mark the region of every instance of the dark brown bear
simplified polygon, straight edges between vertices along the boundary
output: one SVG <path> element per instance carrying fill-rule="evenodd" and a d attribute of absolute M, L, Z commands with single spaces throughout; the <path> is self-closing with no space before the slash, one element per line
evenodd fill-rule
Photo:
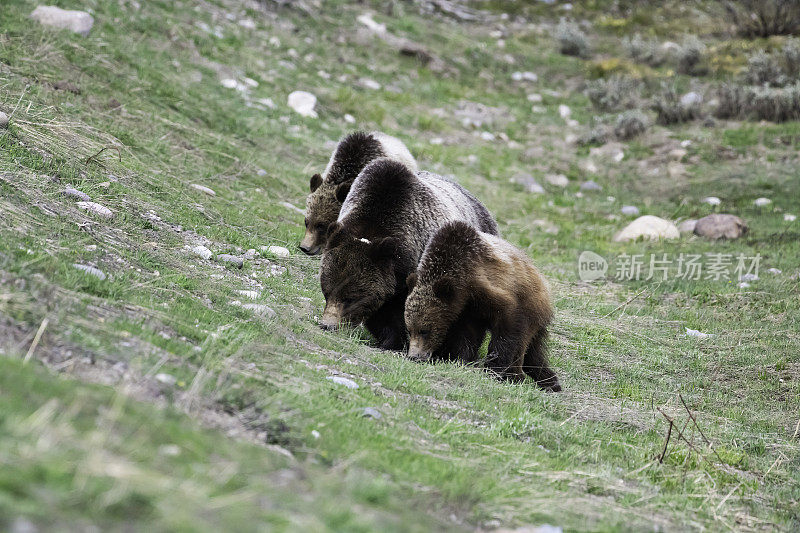
<path fill-rule="evenodd" d="M 411 292 L 406 301 L 405 320 L 410 336 L 409 357 L 415 360 L 428 360 L 444 345 L 462 334 L 459 330 L 466 324 L 471 328 L 465 331 L 465 337 L 473 337 L 475 328 L 488 328 L 491 334 L 486 366 L 503 377 L 515 381 L 522 381 L 528 374 L 543 390 L 561 391 L 557 376 L 549 366 L 546 353 L 547 328 L 553 314 L 546 282 L 525 254 L 497 236 L 479 232 L 473 227 L 462 222 L 453 222 L 442 227 L 433 237 L 426 247 L 416 271 L 407 280 Z M 476 360 L 479 346 L 466 342 L 462 352 L 450 354 L 468 362 Z"/>
<path fill-rule="evenodd" d="M 310 181 L 310 192 L 306 202 L 305 234 L 299 246 L 305 254 L 314 255 L 322 253 L 325 245 L 328 226 L 336 221 L 343 201 L 352 183 L 364 167 L 370 162 L 381 157 L 386 157 L 400 161 L 413 170 L 416 170 L 416 162 L 404 144 L 397 138 L 378 132 L 367 133 L 363 132 L 355 132 L 346 136 L 339 141 L 323 174 L 315 174 Z"/>
<path fill-rule="evenodd" d="M 363 322 L 383 349 L 402 350 L 407 344 L 407 334 L 403 315 L 407 289 L 405 279 L 415 270 L 426 243 L 444 223 L 459 220 L 486 232 L 497 234 L 496 223 L 486 208 L 460 185 L 436 175 L 425 172 L 414 173 L 401 163 L 387 159 L 379 159 L 369 164 L 356 179 L 343 205 L 337 222 L 332 225 L 321 266 L 320 280 L 326 303 L 322 324 L 326 329 L 333 329 L 345 321 L 355 325 Z"/>

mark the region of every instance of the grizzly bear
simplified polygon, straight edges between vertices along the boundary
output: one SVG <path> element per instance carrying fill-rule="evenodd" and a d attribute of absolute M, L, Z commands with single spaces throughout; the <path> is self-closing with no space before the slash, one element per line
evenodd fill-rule
<path fill-rule="evenodd" d="M 469 362 L 476 361 L 478 346 L 465 341 L 459 346 L 452 341 L 461 334 L 461 327 L 467 340 L 475 337 L 474 329 L 488 328 L 491 334 L 486 366 L 504 378 L 521 382 L 528 374 L 543 389 L 556 392 L 562 390 L 557 377 L 549 366 L 546 351 L 547 328 L 553 315 L 547 283 L 530 260 L 523 252 L 497 236 L 481 232 L 471 225 L 458 221 L 443 225 L 427 245 L 415 272 L 409 275 L 407 282 L 410 291 L 405 308 L 405 322 L 410 336 L 409 359 L 427 361 L 443 346 L 463 350 L 449 355 Z"/>
<path fill-rule="evenodd" d="M 415 270 L 426 243 L 439 228 L 447 222 L 459 220 L 484 232 L 497 234 L 497 225 L 488 210 L 473 196 L 457 183 L 427 172 L 414 173 L 402 163 L 384 158 L 371 162 L 355 180 L 343 204 L 337 222 L 330 226 L 327 245 L 323 254 L 320 276 L 321 287 L 326 300 L 322 321 L 323 329 L 333 329 L 346 321 L 355 325 L 363 323 L 383 349 L 402 350 L 407 344 L 407 335 L 403 314 L 407 294 L 406 277 Z"/>
<path fill-rule="evenodd" d="M 416 161 L 401 140 L 379 132 L 366 133 L 362 132 L 354 132 L 342 138 L 337 145 L 323 174 L 314 174 L 310 181 L 310 193 L 306 200 L 305 234 L 298 247 L 307 255 L 316 255 L 321 253 L 325 245 L 328 225 L 336 221 L 343 201 L 352 183 L 363 168 L 371 161 L 380 157 L 386 157 L 400 161 L 412 170 L 416 170 Z"/>

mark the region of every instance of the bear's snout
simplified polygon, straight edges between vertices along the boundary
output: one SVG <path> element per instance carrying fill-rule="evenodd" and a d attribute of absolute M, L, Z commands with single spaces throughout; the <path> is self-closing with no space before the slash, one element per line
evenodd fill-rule
<path fill-rule="evenodd" d="M 333 330 L 338 327 L 342 319 L 343 309 L 340 304 L 330 304 L 325 307 L 322 318 L 321 327 L 326 330 Z"/>
<path fill-rule="evenodd" d="M 412 339 L 409 346 L 408 354 L 408 358 L 414 361 L 423 362 L 429 361 L 431 357 L 431 353 L 423 348 L 419 343 Z"/>
<path fill-rule="evenodd" d="M 314 236 L 312 232 L 306 231 L 304 238 L 300 241 L 299 247 L 301 251 L 308 255 L 316 255 L 321 253 L 322 246 L 316 242 Z"/>

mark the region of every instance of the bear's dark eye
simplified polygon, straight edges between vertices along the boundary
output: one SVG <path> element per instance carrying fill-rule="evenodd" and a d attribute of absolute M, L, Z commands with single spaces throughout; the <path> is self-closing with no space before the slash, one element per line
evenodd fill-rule
<path fill-rule="evenodd" d="M 421 329 L 418 331 L 418 335 L 422 337 L 428 337 L 430 334 L 430 329 Z"/>
<path fill-rule="evenodd" d="M 324 224 L 317 224 L 315 227 L 316 230 L 320 232 L 322 232 L 326 229 L 325 228 Z"/>

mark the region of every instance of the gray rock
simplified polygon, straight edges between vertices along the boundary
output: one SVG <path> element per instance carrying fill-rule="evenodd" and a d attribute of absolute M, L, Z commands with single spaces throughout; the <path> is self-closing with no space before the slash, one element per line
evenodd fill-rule
<path fill-rule="evenodd" d="M 80 208 L 90 212 L 102 218 L 109 219 L 113 217 L 113 212 L 106 207 L 98 203 L 90 201 L 79 201 L 76 205 Z"/>
<path fill-rule="evenodd" d="M 191 187 L 210 196 L 216 196 L 216 192 L 210 188 L 199 184 L 191 184 L 190 187 Z"/>
<path fill-rule="evenodd" d="M 699 105 L 703 100 L 703 96 L 696 92 L 688 92 L 681 97 L 680 101 L 682 105 L 686 106 L 690 106 Z"/>
<path fill-rule="evenodd" d="M 39 529 L 33 522 L 24 517 L 19 517 L 14 520 L 10 527 L 9 533 L 38 533 Z"/>
<path fill-rule="evenodd" d="M 679 223 L 678 228 L 679 232 L 684 233 L 693 233 L 698 220 L 693 219 L 689 219 Z"/>
<path fill-rule="evenodd" d="M 590 180 L 590 181 L 583 182 L 580 186 L 580 190 L 583 191 L 601 191 L 602 187 L 594 181 Z"/>
<path fill-rule="evenodd" d="M 544 178 L 548 183 L 554 186 L 561 187 L 565 187 L 569 184 L 569 180 L 565 175 L 561 174 L 547 174 Z"/>
<path fill-rule="evenodd" d="M 91 197 L 87 194 L 74 188 L 68 187 L 63 192 L 64 195 L 70 197 L 79 199 L 86 202 L 91 201 Z"/>
<path fill-rule="evenodd" d="M 169 374 L 164 373 L 160 373 L 155 375 L 155 379 L 161 383 L 170 386 L 174 386 L 177 382 L 177 378 Z"/>
<path fill-rule="evenodd" d="M 330 376 L 326 378 L 334 383 L 338 384 L 350 389 L 358 389 L 359 385 L 354 381 L 348 378 L 340 376 Z"/>
<path fill-rule="evenodd" d="M 624 205 L 621 209 L 621 213 L 624 215 L 631 216 L 638 216 L 640 212 L 638 208 L 635 206 L 628 205 Z"/>
<path fill-rule="evenodd" d="M 378 420 L 382 418 L 382 413 L 376 409 L 372 407 L 365 407 L 362 411 L 362 416 Z"/>
<path fill-rule="evenodd" d="M 229 263 L 239 268 L 243 268 L 244 260 L 240 257 L 229 254 L 218 254 L 215 259 L 218 261 Z"/>
<path fill-rule="evenodd" d="M 97 268 L 87 265 L 75 263 L 73 267 L 86 273 L 96 277 L 101 280 L 105 280 L 107 276 L 104 272 Z"/>
<path fill-rule="evenodd" d="M 191 248 L 192 253 L 207 260 L 211 258 L 213 254 L 211 250 L 204 246 L 199 245 Z"/>
<path fill-rule="evenodd" d="M 747 233 L 748 227 L 745 221 L 739 217 L 729 214 L 712 214 L 698 220 L 694 229 L 695 234 L 711 239 L 736 239 Z"/>
<path fill-rule="evenodd" d="M 0 129 L 4 129 L 8 127 L 9 122 L 9 118 L 7 114 L 1 111 L 0 112 Z"/>
<path fill-rule="evenodd" d="M 277 314 L 272 308 L 264 304 L 250 303 L 247 303 L 239 305 L 244 309 L 252 311 L 254 314 L 270 318 L 274 318 Z"/>
<path fill-rule="evenodd" d="M 544 189 L 536 180 L 532 175 L 525 173 L 521 173 L 514 176 L 511 180 L 513 183 L 517 183 L 523 186 L 525 190 L 531 193 L 537 194 L 541 194 L 546 193 Z"/>
<path fill-rule="evenodd" d="M 93 27 L 94 21 L 93 17 L 88 13 L 84 11 L 65 10 L 55 6 L 37 6 L 31 14 L 31 18 L 44 25 L 61 29 L 65 29 L 87 36 Z"/>

